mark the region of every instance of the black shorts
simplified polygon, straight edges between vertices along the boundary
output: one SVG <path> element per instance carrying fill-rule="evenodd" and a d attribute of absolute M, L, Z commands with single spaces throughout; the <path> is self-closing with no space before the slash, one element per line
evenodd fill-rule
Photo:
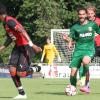
<path fill-rule="evenodd" d="M 95 57 L 100 57 L 100 46 L 96 46 L 98 47 L 95 47 Z"/>
<path fill-rule="evenodd" d="M 30 66 L 33 54 L 32 52 L 32 48 L 28 45 L 24 45 L 26 46 L 16 46 L 13 48 L 9 62 L 9 66 L 12 66 L 17 68 L 28 67 Z"/>

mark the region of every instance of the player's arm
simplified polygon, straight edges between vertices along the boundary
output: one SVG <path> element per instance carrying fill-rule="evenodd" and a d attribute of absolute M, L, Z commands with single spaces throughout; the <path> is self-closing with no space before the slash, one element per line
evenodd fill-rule
<path fill-rule="evenodd" d="M 63 39 L 67 42 L 69 43 L 67 44 L 68 48 L 71 48 L 74 43 L 75 45 L 75 41 L 73 41 L 73 40 L 70 36 L 67 35 L 63 36 Z"/>
<path fill-rule="evenodd" d="M 71 38 L 68 42 L 68 47 L 69 49 L 73 46 L 73 42 L 74 43 L 72 39 Z"/>
<path fill-rule="evenodd" d="M 12 41 L 12 40 L 9 36 L 8 34 L 6 40 L 2 46 L 0 46 L 0 51 L 1 51 L 7 47 L 8 46 L 9 46 Z"/>
<path fill-rule="evenodd" d="M 17 32 L 20 34 L 22 34 L 29 43 L 29 47 L 30 45 L 35 51 L 37 53 L 42 51 L 42 49 L 36 45 L 32 43 L 31 39 L 30 38 L 24 28 L 16 24 L 16 22 L 12 20 L 8 20 L 7 24 L 8 26 L 8 27 Z"/>
<path fill-rule="evenodd" d="M 62 36 L 65 41 L 68 42 L 70 41 L 70 37 L 66 34 L 62 34 L 64 35 Z"/>
<path fill-rule="evenodd" d="M 72 44 L 75 44 L 76 41 L 78 37 L 79 36 L 75 34 L 77 34 L 74 27 L 71 27 L 69 37 L 68 44 L 68 48 L 70 48 L 74 45 Z"/>
<path fill-rule="evenodd" d="M 67 43 L 68 41 L 68 46 L 69 48 L 76 43 L 75 42 L 70 36 L 71 35 L 63 34 L 63 38 Z"/>
<path fill-rule="evenodd" d="M 41 62 L 43 62 L 46 51 L 45 47 L 44 45 L 43 54 L 42 52 Z"/>

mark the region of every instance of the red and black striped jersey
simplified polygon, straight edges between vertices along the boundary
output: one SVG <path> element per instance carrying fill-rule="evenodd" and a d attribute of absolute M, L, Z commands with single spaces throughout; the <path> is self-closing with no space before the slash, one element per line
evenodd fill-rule
<path fill-rule="evenodd" d="M 18 46 L 27 45 L 28 43 L 28 41 L 22 33 L 17 31 L 16 30 L 17 27 L 21 27 L 20 28 L 24 33 L 25 31 L 25 35 L 26 33 L 28 37 L 28 34 L 27 33 L 21 24 L 14 18 L 10 16 L 6 16 L 5 21 L 4 27 L 7 33 L 12 39 L 13 40 L 14 40 L 16 45 Z"/>

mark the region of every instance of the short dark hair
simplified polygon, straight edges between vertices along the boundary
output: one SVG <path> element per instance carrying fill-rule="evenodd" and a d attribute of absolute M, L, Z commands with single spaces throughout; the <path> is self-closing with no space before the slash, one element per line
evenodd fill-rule
<path fill-rule="evenodd" d="M 87 9 L 83 7 L 79 7 L 77 10 L 78 14 L 80 10 L 83 10 L 87 12 Z"/>
<path fill-rule="evenodd" d="M 45 36 L 44 39 L 45 43 L 47 40 L 47 39 L 51 40 L 49 36 Z"/>
<path fill-rule="evenodd" d="M 7 14 L 6 7 L 2 4 L 0 4 L 0 15 Z"/>

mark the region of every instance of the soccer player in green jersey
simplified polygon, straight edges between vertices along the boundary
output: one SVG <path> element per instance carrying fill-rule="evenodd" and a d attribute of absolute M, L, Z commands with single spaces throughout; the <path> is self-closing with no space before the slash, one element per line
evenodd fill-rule
<path fill-rule="evenodd" d="M 95 24 L 96 22 L 99 27 L 100 27 L 100 17 L 99 19 L 96 15 L 96 10 L 95 6 L 88 6 L 87 9 L 87 18 L 90 20 L 95 22 Z M 100 35 L 96 34 L 95 37 L 95 56 L 100 56 L 100 41 L 99 43 L 100 39 Z M 77 85 L 84 85 L 85 81 L 85 77 L 86 79 L 84 72 L 83 66 L 81 66 L 79 70 L 79 73 L 80 79 L 77 83 L 79 84 Z"/>
<path fill-rule="evenodd" d="M 93 56 L 95 53 L 94 43 L 95 31 L 98 35 L 100 32 L 100 30 L 98 26 L 95 22 L 91 21 L 90 22 L 87 18 L 87 13 L 86 9 L 82 8 L 80 9 L 78 9 L 78 13 L 79 21 L 71 27 L 70 32 L 70 37 L 68 41 L 68 47 L 70 48 L 72 46 L 72 42 L 74 41 L 76 42 L 75 44 L 75 48 L 73 54 L 72 60 L 70 66 L 71 70 L 70 79 L 71 86 L 72 85 L 76 86 L 77 78 L 76 79 L 78 69 L 80 68 L 81 64 L 82 63 L 85 70 L 87 77 L 86 75 L 85 91 L 82 91 L 88 93 L 90 92 L 90 88 L 88 87 L 89 75 L 89 65 Z"/>

